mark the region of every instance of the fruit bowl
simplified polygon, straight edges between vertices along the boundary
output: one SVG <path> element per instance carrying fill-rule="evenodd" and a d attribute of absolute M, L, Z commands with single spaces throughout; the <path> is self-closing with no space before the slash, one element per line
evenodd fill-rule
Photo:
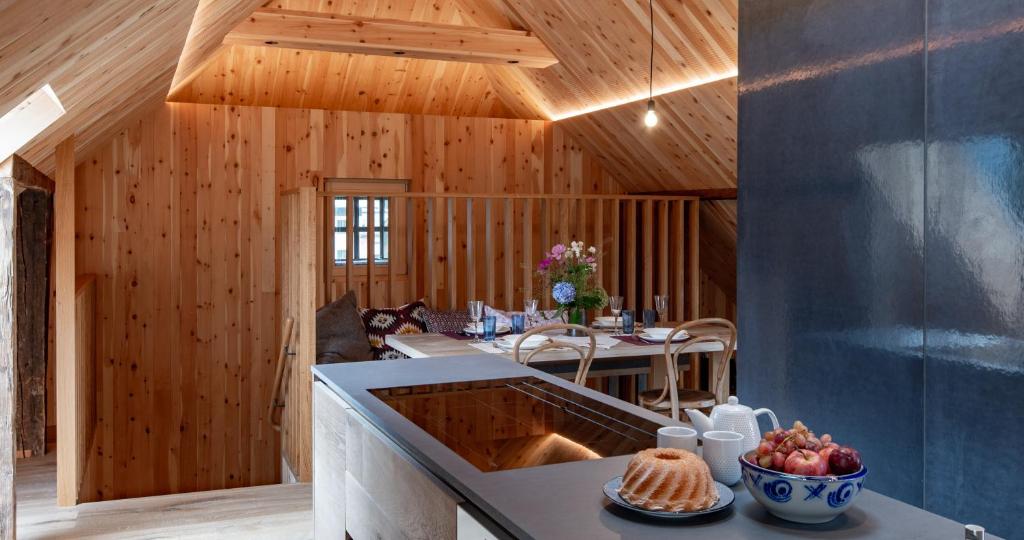
<path fill-rule="evenodd" d="M 742 480 L 751 495 L 771 513 L 780 518 L 794 522 L 811 524 L 824 523 L 830 521 L 848 509 L 862 490 L 867 473 L 867 467 L 863 466 L 855 473 L 839 476 L 809 476 L 786 473 L 764 468 L 749 461 L 756 459 L 755 450 L 739 457 L 742 470 Z"/>

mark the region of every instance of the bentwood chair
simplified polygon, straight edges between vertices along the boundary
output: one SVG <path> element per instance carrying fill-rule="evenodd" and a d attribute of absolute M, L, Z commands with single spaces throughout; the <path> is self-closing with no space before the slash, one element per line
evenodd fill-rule
<path fill-rule="evenodd" d="M 585 383 L 596 349 L 596 338 L 592 330 L 580 325 L 560 323 L 533 328 L 524 333 L 517 339 L 513 347 L 513 359 L 526 366 L 540 352 L 553 349 L 569 349 L 576 352 L 580 357 L 580 361 L 574 382 L 581 385 Z M 520 345 L 530 336 L 554 330 L 571 330 L 585 333 L 589 338 L 590 346 L 588 348 L 564 341 L 559 341 L 556 336 L 549 336 L 549 341 L 538 347 L 527 352 L 525 356 L 520 357 Z"/>
<path fill-rule="evenodd" d="M 697 319 L 675 327 L 666 340 L 664 356 L 666 364 L 666 374 L 663 388 L 648 390 L 640 394 L 639 403 L 646 408 L 657 411 L 669 410 L 673 419 L 679 419 L 681 409 L 689 408 L 694 409 L 712 407 L 717 404 L 722 384 L 727 383 L 725 376 L 736 345 L 736 328 L 729 320 L 718 318 Z M 679 388 L 678 375 L 678 357 L 682 354 L 694 352 L 697 344 L 717 343 L 722 350 L 712 354 L 712 361 L 717 357 L 717 369 L 714 369 L 715 361 L 711 362 L 712 370 L 709 391 Z M 672 343 L 673 338 L 684 330 L 694 336 L 680 344 Z"/>

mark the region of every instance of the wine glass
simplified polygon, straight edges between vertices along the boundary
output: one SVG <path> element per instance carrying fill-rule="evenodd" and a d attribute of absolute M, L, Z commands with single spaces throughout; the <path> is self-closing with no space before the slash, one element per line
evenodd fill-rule
<path fill-rule="evenodd" d="M 537 312 L 538 302 L 537 298 L 528 298 L 524 300 L 524 310 L 526 314 L 529 325 L 527 326 L 532 326 Z"/>
<path fill-rule="evenodd" d="M 468 313 L 470 318 L 473 322 L 473 334 L 474 338 L 472 342 L 475 343 L 480 343 L 478 328 L 479 322 L 483 314 L 483 308 L 484 302 L 481 300 L 470 300 L 468 303 Z"/>
<path fill-rule="evenodd" d="M 655 295 L 654 300 L 655 304 L 655 308 L 658 314 L 659 320 L 663 323 L 665 322 L 667 313 L 669 297 L 668 295 Z"/>
<path fill-rule="evenodd" d="M 610 296 L 609 299 L 609 305 L 611 312 L 614 317 L 613 332 L 617 332 L 618 327 L 618 318 L 621 313 L 623 305 L 623 296 Z"/>

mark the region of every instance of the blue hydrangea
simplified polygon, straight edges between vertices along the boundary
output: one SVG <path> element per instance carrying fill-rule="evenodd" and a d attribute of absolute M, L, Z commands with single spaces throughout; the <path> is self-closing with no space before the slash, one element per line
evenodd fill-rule
<path fill-rule="evenodd" d="M 571 283 L 565 282 L 558 282 L 553 286 L 552 293 L 553 299 L 558 303 L 564 305 L 572 303 L 575 299 L 576 295 L 576 289 Z"/>

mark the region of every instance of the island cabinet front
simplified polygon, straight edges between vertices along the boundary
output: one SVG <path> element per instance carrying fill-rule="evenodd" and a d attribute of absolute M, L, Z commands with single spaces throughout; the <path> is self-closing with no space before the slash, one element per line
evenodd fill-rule
<path fill-rule="evenodd" d="M 345 533 L 355 540 L 390 539 L 448 539 L 455 540 L 458 536 L 458 506 L 462 499 L 394 443 L 321 381 L 314 384 L 314 460 L 314 534 L 317 539 L 331 539 L 344 538 Z"/>

